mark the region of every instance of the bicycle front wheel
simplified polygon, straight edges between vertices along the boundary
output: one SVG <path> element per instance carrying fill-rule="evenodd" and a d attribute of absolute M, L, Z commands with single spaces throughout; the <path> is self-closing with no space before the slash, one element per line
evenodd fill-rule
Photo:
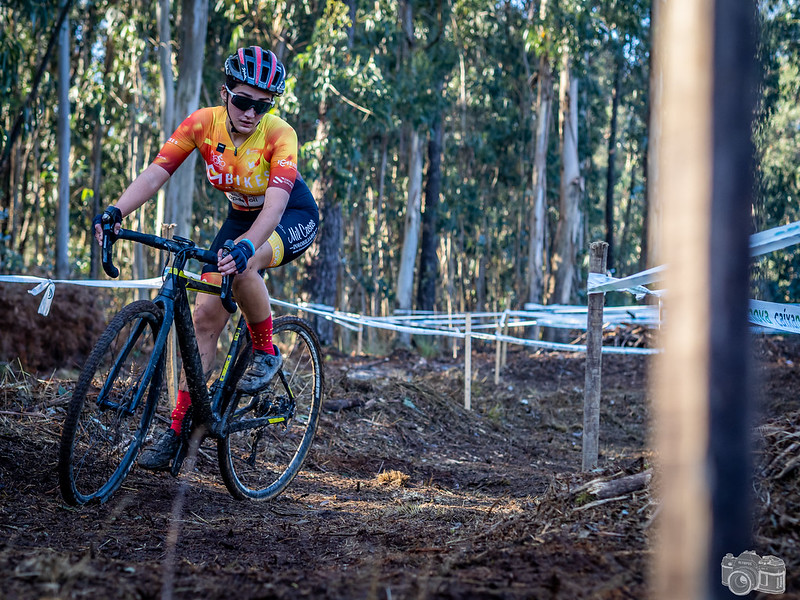
<path fill-rule="evenodd" d="M 61 493 L 68 505 L 81 505 L 91 501 L 105 502 L 120 485 L 134 463 L 148 430 L 162 387 L 164 352 L 154 354 L 155 342 L 163 317 L 161 310 L 152 301 L 142 300 L 126 306 L 114 317 L 89 356 L 74 389 L 61 435 L 58 470 Z"/>
<path fill-rule="evenodd" d="M 218 457 L 222 479 L 230 493 L 238 499 L 268 500 L 280 494 L 298 473 L 309 451 L 318 423 L 323 391 L 323 377 L 321 349 L 315 333 L 307 322 L 296 317 L 285 316 L 275 319 L 273 330 L 273 342 L 282 355 L 283 365 L 267 388 L 254 397 L 244 396 L 236 391 L 227 409 L 228 423 L 232 432 L 218 441 Z"/>

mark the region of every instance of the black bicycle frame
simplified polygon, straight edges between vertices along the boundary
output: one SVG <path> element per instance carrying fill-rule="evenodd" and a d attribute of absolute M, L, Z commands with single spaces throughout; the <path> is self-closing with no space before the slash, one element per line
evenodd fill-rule
<path fill-rule="evenodd" d="M 153 355 L 159 358 L 150 362 L 142 378 L 151 378 L 163 365 L 163 356 L 171 326 L 174 321 L 188 389 L 198 423 L 205 424 L 211 437 L 221 437 L 227 434 L 219 414 L 221 398 L 227 391 L 227 383 L 244 338 L 242 334 L 246 323 L 243 318 L 239 320 L 213 399 L 206 386 L 206 379 L 199 352 L 186 288 L 187 280 L 180 275 L 189 259 L 194 258 L 203 262 L 216 265 L 217 255 L 197 247 L 189 240 L 177 237 L 170 239 L 123 229 L 115 234 L 110 226 L 103 226 L 108 242 L 103 244 L 103 268 L 109 276 L 118 276 L 119 272 L 112 263 L 111 246 L 116 239 L 127 239 L 173 253 L 175 258 L 154 301 L 163 310 L 163 318 L 154 343 Z M 223 277 L 221 298 L 226 309 L 232 313 L 237 308 L 231 297 L 232 278 Z M 144 390 L 137 389 L 131 403 L 121 406 L 116 403 L 107 403 L 109 407 L 134 412 L 142 397 Z M 126 351 L 112 370 L 112 376 L 127 355 Z M 134 333 L 146 326 L 145 320 L 141 320 Z"/>

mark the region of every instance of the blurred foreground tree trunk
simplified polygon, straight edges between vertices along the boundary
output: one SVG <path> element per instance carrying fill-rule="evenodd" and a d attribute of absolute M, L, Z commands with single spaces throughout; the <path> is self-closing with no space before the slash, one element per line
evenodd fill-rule
<path fill-rule="evenodd" d="M 669 265 L 665 306 L 670 318 L 662 333 L 663 355 L 658 358 L 654 375 L 656 439 L 661 475 L 661 511 L 653 583 L 655 600 L 729 598 L 731 593 L 720 583 L 720 563 L 725 554 L 751 549 L 752 437 L 749 370 L 750 340 L 747 319 L 749 276 L 748 232 L 753 189 L 751 128 L 754 111 L 754 7 L 744 0 L 672 0 L 656 4 L 655 77 L 663 80 L 663 87 L 654 98 L 653 113 L 661 132 L 654 169 L 657 175 L 656 199 L 663 207 L 662 261 Z"/>
<path fill-rule="evenodd" d="M 175 118 L 175 88 L 172 64 L 172 59 L 170 17 L 170 0 L 158 0 L 156 11 L 158 32 L 158 52 L 161 75 L 160 79 L 161 103 L 161 143 L 165 142 L 175 129 L 177 125 Z M 158 193 L 156 214 L 155 233 L 161 236 L 161 226 L 164 222 L 165 217 L 167 192 L 172 184 L 169 180 Z"/>

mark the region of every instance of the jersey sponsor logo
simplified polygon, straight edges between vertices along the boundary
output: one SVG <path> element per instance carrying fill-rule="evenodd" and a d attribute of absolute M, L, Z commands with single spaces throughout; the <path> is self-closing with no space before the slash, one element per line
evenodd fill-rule
<path fill-rule="evenodd" d="M 282 167 L 289 167 L 295 169 L 297 168 L 297 164 L 292 161 L 287 159 L 282 159 L 278 161 L 278 165 Z"/>
<path fill-rule="evenodd" d="M 273 179 L 274 183 L 281 186 L 286 186 L 290 188 L 293 187 L 293 182 L 291 179 L 279 176 L 275 176 Z"/>
<path fill-rule="evenodd" d="M 316 230 L 316 222 L 312 219 L 306 224 L 299 224 L 296 226 L 291 226 L 287 228 L 287 241 L 291 244 L 300 241 L 306 241 L 310 236 L 313 240 Z"/>
<path fill-rule="evenodd" d="M 223 185 L 222 178 L 222 174 L 217 172 L 212 164 L 206 163 L 207 177 L 210 183 L 216 187 Z"/>
<path fill-rule="evenodd" d="M 174 145 L 178 145 L 178 141 L 175 138 L 171 137 L 166 142 Z"/>
<path fill-rule="evenodd" d="M 256 208 L 263 205 L 264 201 L 264 195 L 249 195 L 238 192 L 226 192 L 226 195 L 230 202 L 235 205 L 246 208 Z"/>
<path fill-rule="evenodd" d="M 211 158 L 212 161 L 215 167 L 220 168 L 224 167 L 226 164 L 221 154 L 213 154 Z"/>

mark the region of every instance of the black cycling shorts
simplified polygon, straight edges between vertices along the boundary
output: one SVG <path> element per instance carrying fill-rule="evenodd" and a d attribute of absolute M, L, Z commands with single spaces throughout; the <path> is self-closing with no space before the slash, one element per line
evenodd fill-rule
<path fill-rule="evenodd" d="M 273 258 L 268 268 L 285 265 L 304 253 L 314 240 L 318 231 L 319 213 L 317 205 L 307 185 L 302 178 L 298 175 L 285 210 L 280 222 L 267 241 L 273 248 Z M 210 249 L 215 252 L 222 248 L 226 240 L 234 240 L 249 229 L 260 213 L 260 210 L 250 211 L 237 210 L 230 206 L 227 217 L 216 236 Z M 202 272 L 207 273 L 218 272 L 217 265 L 205 265 Z"/>

